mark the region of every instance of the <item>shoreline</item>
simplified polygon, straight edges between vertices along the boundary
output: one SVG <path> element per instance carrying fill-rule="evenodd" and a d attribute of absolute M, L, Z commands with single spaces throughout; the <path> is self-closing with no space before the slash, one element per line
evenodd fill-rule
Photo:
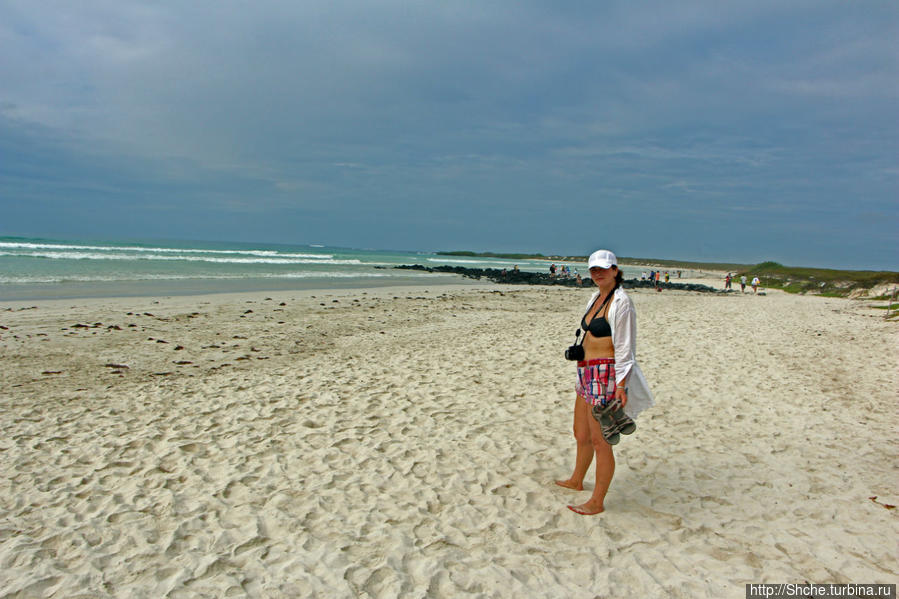
<path fill-rule="evenodd" d="M 0 285 L 0 304 L 6 303 L 63 300 L 157 297 L 196 296 L 241 293 L 266 293 L 380 289 L 390 287 L 420 287 L 473 286 L 493 284 L 488 282 L 470 278 L 464 272 L 493 271 L 497 269 L 474 269 L 457 266 L 420 266 L 433 272 L 420 271 L 410 268 L 391 268 L 390 274 L 374 277 L 358 277 L 319 279 L 282 279 L 254 278 L 221 280 L 215 279 L 115 281 L 32 284 L 25 285 L 9 284 Z M 706 285 L 714 288 L 718 281 L 717 273 L 694 273 L 694 277 L 671 278 L 671 283 L 689 285 Z M 539 278 L 540 273 L 522 271 L 525 275 Z M 401 273 L 422 272 L 416 276 L 405 276 Z M 585 278 L 584 287 L 591 286 L 589 278 Z M 723 281 L 724 273 L 719 277 Z"/>
<path fill-rule="evenodd" d="M 0 286 L 0 303 L 24 301 L 95 299 L 126 297 L 165 297 L 243 293 L 289 292 L 379 289 L 387 287 L 444 286 L 478 284 L 452 274 L 431 280 L 424 276 L 416 277 L 389 276 L 364 278 L 358 277 L 319 279 L 258 279 L 254 278 L 219 280 L 215 279 L 167 280 L 163 281 L 149 280 L 120 282 L 116 281 L 103 281 L 83 283 L 10 285 Z"/>
<path fill-rule="evenodd" d="M 107 305 L 114 306 L 138 304 L 142 305 L 166 302 L 173 306 L 188 306 L 195 303 L 212 304 L 229 304 L 250 301 L 282 301 L 286 299 L 308 300 L 323 297 L 354 297 L 368 295 L 387 298 L 400 293 L 433 293 L 437 291 L 454 293 L 480 289 L 493 290 L 501 287 L 490 282 L 472 281 L 470 282 L 449 282 L 432 285 L 419 283 L 415 284 L 386 285 L 375 287 L 357 287 L 256 290 L 211 292 L 160 295 L 135 295 L 62 297 L 14 300 L 0 299 L 0 312 L 17 311 L 43 307 L 57 309 L 65 309 L 75 307 L 90 308 L 94 305 Z"/>
<path fill-rule="evenodd" d="M 588 279 L 582 286 L 551 284 L 522 284 L 498 282 L 486 278 L 474 279 L 462 275 L 436 272 L 433 279 L 424 278 L 406 283 L 396 282 L 365 286 L 350 283 L 337 287 L 314 287 L 207 291 L 185 291 L 181 293 L 153 293 L 106 295 L 82 295 L 16 298 L 10 299 L 0 297 L 0 312 L 12 312 L 32 309 L 36 307 L 65 309 L 75 307 L 89 308 L 106 305 L 153 304 L 164 300 L 173 305 L 187 306 L 193 303 L 232 303 L 236 302 L 293 299 L 310 299 L 320 297 L 347 297 L 366 296 L 389 298 L 402 293 L 460 293 L 468 290 L 511 293 L 529 290 L 566 290 L 573 293 L 582 292 L 587 296 L 596 289 Z M 710 278 L 685 278 L 680 280 L 682 285 L 709 286 L 709 290 L 698 291 L 662 285 L 662 294 L 708 294 L 727 297 L 752 296 L 750 286 L 745 293 L 739 293 L 739 284 L 731 292 L 709 285 Z M 831 297 L 808 294 L 801 297 L 855 301 L 861 305 L 872 300 L 865 297 Z M 655 293 L 655 288 L 646 282 L 645 284 L 627 288 L 628 293 Z M 784 290 L 761 287 L 759 296 L 787 294 Z"/>

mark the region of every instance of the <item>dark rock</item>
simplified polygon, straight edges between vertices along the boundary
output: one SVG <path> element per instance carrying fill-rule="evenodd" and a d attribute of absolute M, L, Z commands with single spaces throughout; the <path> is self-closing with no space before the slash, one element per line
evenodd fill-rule
<path fill-rule="evenodd" d="M 447 266 L 427 267 L 420 265 L 401 265 L 393 268 L 398 269 L 457 274 L 471 279 L 486 279 L 498 283 L 525 285 L 548 285 L 574 287 L 579 287 L 576 280 L 572 278 L 551 277 L 550 274 L 519 271 L 504 271 L 496 269 L 489 269 L 467 268 L 456 266 Z M 621 285 L 624 289 L 643 288 L 664 290 L 668 289 L 675 290 L 719 293 L 717 289 L 706 285 L 678 283 L 661 283 L 657 285 L 653 282 L 634 278 L 624 280 Z M 589 277 L 584 279 L 580 287 L 593 288 L 593 284 Z"/>

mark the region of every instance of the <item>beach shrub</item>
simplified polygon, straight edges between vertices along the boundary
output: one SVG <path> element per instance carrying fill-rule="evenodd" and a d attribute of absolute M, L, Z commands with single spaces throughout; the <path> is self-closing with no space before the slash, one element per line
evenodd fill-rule
<path fill-rule="evenodd" d="M 763 286 L 780 289 L 790 293 L 803 293 L 816 294 L 831 297 L 847 297 L 854 291 L 871 289 L 879 285 L 899 283 L 899 273 L 888 271 L 858 271 L 785 266 L 773 261 L 767 261 L 737 273 L 737 282 L 742 274 L 749 280 L 754 276 L 758 276 L 762 281 Z"/>

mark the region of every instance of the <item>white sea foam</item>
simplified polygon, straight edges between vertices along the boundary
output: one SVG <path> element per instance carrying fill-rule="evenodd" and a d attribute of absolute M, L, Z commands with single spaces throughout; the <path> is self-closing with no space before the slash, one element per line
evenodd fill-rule
<path fill-rule="evenodd" d="M 290 253 L 282 254 L 274 250 L 220 250 L 185 248 L 174 248 L 127 246 L 102 246 L 34 243 L 22 242 L 0 242 L 0 248 L 9 249 L 40 250 L 55 250 L 61 252 L 67 252 L 71 250 L 83 250 L 107 252 L 116 251 L 120 252 L 189 254 L 238 255 L 267 256 L 293 258 L 332 259 L 334 254 Z M 23 252 L 8 252 L 0 255 L 31 255 Z"/>
<path fill-rule="evenodd" d="M 262 281 L 283 281 L 276 286 L 290 285 L 286 281 L 295 280 L 297 285 L 327 288 L 356 280 L 361 286 L 391 282 L 413 282 L 433 280 L 436 275 L 423 272 L 394 270 L 392 266 L 417 260 L 412 253 L 347 250 L 317 253 L 318 249 L 310 246 L 277 246 L 270 249 L 264 244 L 228 250 L 226 245 L 215 244 L 215 249 L 203 249 L 203 243 L 192 244 L 190 248 L 160 247 L 158 242 L 147 248 L 115 241 L 107 245 L 34 239 L 0 239 L 0 295 L 11 292 L 11 287 L 40 289 L 39 293 L 51 293 L 57 285 L 61 294 L 95 286 L 95 293 L 103 294 L 111 286 L 150 284 L 162 289 L 205 280 L 217 287 L 241 289 L 252 287 L 255 279 L 261 287 L 267 286 Z"/>
<path fill-rule="evenodd" d="M 189 275 L 167 274 L 136 274 L 132 273 L 120 275 L 72 275 L 4 277 L 0 275 L 0 284 L 20 285 L 72 283 L 147 281 L 210 280 L 283 279 L 352 279 L 375 278 L 433 278 L 433 274 L 406 271 L 402 272 L 381 273 L 311 272 L 295 273 L 265 273 L 255 274 L 251 277 L 236 275 L 217 275 L 205 274 Z"/>
<path fill-rule="evenodd" d="M 298 254 L 294 253 L 273 253 L 270 255 L 287 258 L 309 258 L 320 259 L 324 260 L 333 258 L 333 254 L 306 254 L 302 253 Z"/>
<path fill-rule="evenodd" d="M 57 252 L 47 251 L 41 252 L 33 251 L 31 252 L 0 252 L 0 256 L 20 256 L 40 258 L 68 260 L 121 260 L 142 261 L 146 260 L 200 262 L 231 264 L 313 264 L 336 265 L 360 265 L 363 261 L 356 259 L 336 259 L 314 255 L 295 254 L 291 255 L 274 255 L 278 257 L 256 257 L 252 258 L 234 257 L 199 256 L 190 255 L 186 256 L 176 256 L 156 254 L 139 254 L 141 255 L 90 252 L 77 252 L 63 251 Z"/>

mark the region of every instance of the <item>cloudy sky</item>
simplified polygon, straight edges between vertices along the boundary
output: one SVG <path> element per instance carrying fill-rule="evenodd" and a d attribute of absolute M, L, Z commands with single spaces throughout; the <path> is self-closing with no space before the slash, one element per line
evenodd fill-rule
<path fill-rule="evenodd" d="M 635 256 L 899 270 L 899 4 L 895 0 L 607 1 L 345 1 L 109 0 L 63 1 L 3 0 L 0 11 L 0 235 L 119 239 L 148 238 L 320 243 L 361 248 L 426 250 L 459 249 L 585 254 L 601 245 Z"/>

